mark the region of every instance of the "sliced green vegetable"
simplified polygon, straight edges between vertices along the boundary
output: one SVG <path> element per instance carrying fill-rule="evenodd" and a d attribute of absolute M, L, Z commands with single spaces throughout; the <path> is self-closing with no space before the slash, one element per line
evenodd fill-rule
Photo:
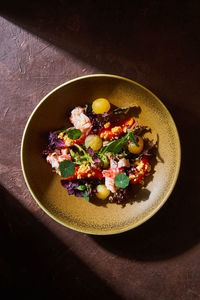
<path fill-rule="evenodd" d="M 120 188 L 126 188 L 129 184 L 129 177 L 124 173 L 120 173 L 116 175 L 114 181 L 115 185 Z"/>

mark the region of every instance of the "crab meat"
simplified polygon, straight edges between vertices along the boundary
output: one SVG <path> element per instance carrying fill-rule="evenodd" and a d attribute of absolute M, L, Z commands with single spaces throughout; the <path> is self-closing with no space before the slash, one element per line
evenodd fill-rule
<path fill-rule="evenodd" d="M 124 158 L 123 158 L 119 160 L 118 165 L 117 163 L 118 168 L 125 167 L 130 167 L 130 163 L 128 159 Z"/>
<path fill-rule="evenodd" d="M 56 171 L 56 173 L 60 174 L 59 166 L 60 162 L 67 160 L 71 160 L 71 156 L 68 153 L 68 149 L 62 149 L 61 152 L 61 154 L 59 155 L 55 152 L 49 154 L 46 159 L 48 163 L 50 163 L 53 169 L 54 168 Z"/>
<path fill-rule="evenodd" d="M 84 112 L 83 108 L 79 107 L 76 107 L 76 108 L 72 110 L 70 120 L 72 124 L 73 124 L 75 128 L 81 130 L 82 133 L 86 135 L 88 135 L 92 128 L 92 124 L 90 120 L 84 113 Z"/>
<path fill-rule="evenodd" d="M 104 170 L 102 173 L 102 174 L 105 179 L 105 184 L 108 190 L 109 190 L 114 193 L 115 191 L 116 193 L 117 188 L 114 183 L 115 176 L 120 173 L 123 172 L 123 167 L 118 167 L 118 163 L 111 158 L 110 161 L 110 169 L 108 170 Z"/>
<path fill-rule="evenodd" d="M 105 177 L 105 184 L 106 188 L 112 192 L 113 193 L 115 193 L 117 189 L 114 183 L 114 179 L 113 178 Z"/>

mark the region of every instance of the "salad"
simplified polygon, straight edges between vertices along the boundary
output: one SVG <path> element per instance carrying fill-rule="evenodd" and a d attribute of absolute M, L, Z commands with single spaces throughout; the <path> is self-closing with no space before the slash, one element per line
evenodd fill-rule
<path fill-rule="evenodd" d="M 95 99 L 92 104 L 87 104 L 82 107 L 75 107 L 71 112 L 70 119 L 71 127 L 58 130 L 49 133 L 48 145 L 43 153 L 46 160 L 61 178 L 61 183 L 63 187 L 67 189 L 69 195 L 73 194 L 78 197 L 83 197 L 89 201 L 96 197 L 99 199 L 121 204 L 125 203 L 130 192 L 133 193 L 137 185 L 144 186 L 146 176 L 150 175 L 152 170 L 151 159 L 156 156 L 154 152 L 155 146 L 149 139 L 144 139 L 144 132 L 151 130 L 147 127 L 140 124 L 129 114 L 131 110 L 139 109 L 137 106 L 119 108 L 114 106 L 105 98 Z"/>

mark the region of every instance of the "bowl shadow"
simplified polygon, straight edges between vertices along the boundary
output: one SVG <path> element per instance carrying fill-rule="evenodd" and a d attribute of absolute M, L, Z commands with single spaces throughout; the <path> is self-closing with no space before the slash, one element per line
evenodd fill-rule
<path fill-rule="evenodd" d="M 107 283 L 103 281 L 59 239 L 51 232 L 43 224 L 21 205 L 19 201 L 2 186 L 0 186 L 0 233 L 1 248 L 0 251 L 0 289 L 2 298 L 7 299 L 12 299 L 17 296 L 23 299 L 75 299 L 102 299 L 106 297 L 110 299 L 122 299 L 112 289 Z M 68 235 L 75 233 L 72 230 L 68 230 Z"/>
<path fill-rule="evenodd" d="M 103 247 L 120 256 L 130 259 L 134 259 L 144 261 L 149 261 L 164 260 L 182 253 L 199 243 L 200 237 L 200 222 L 199 213 L 200 209 L 199 192 L 199 170 L 195 167 L 198 159 L 198 148 L 194 139 L 190 139 L 191 132 L 200 131 L 200 121 L 197 116 L 188 112 L 186 114 L 184 110 L 179 107 L 173 106 L 172 108 L 179 131 L 182 147 L 182 163 L 180 173 L 175 187 L 171 195 L 164 206 L 150 220 L 138 227 L 122 234 L 110 236 L 91 236 L 95 241 Z"/>

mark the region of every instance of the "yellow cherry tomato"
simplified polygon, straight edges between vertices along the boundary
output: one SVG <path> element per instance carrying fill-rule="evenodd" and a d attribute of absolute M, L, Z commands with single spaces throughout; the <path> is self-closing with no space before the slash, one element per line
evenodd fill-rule
<path fill-rule="evenodd" d="M 88 135 L 85 140 L 85 144 L 86 148 L 90 148 L 89 147 L 93 149 L 95 151 L 99 150 L 102 146 L 103 143 L 101 138 L 97 135 Z"/>
<path fill-rule="evenodd" d="M 138 138 L 137 144 L 138 142 L 139 148 L 135 143 L 131 142 L 128 144 L 128 148 L 129 152 L 134 154 L 138 154 L 142 152 L 144 146 L 144 142 L 142 137 L 138 136 L 137 138 Z"/>
<path fill-rule="evenodd" d="M 110 195 L 110 191 L 106 188 L 106 186 L 102 184 L 103 185 L 98 185 L 97 188 L 97 192 L 96 194 L 97 198 L 102 199 L 100 200 L 104 200 Z"/>
<path fill-rule="evenodd" d="M 110 109 L 110 104 L 108 100 L 104 98 L 99 98 L 95 100 L 94 100 L 92 104 L 92 109 L 94 113 L 99 114 L 104 114 L 104 113 L 109 111 Z"/>

